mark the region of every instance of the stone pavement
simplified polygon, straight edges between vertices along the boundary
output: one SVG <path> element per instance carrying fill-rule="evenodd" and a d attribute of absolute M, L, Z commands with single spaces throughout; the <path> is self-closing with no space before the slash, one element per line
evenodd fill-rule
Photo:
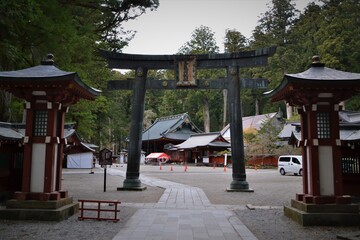
<path fill-rule="evenodd" d="M 220 205 L 211 204 L 203 190 L 199 188 L 158 179 L 148 177 L 141 175 L 140 179 L 143 184 L 165 188 L 165 191 L 157 203 L 126 203 L 121 205 L 130 206 L 135 206 L 140 209 L 127 221 L 125 227 L 112 239 L 117 240 L 168 240 L 175 240 L 173 239 L 184 240 L 210 239 L 217 240 L 234 240 L 238 239 L 249 240 L 255 240 L 257 239 L 241 221 L 236 215 L 233 210 L 234 206 Z M 125 171 L 117 169 L 108 169 L 107 173 L 111 175 L 117 175 L 125 177 Z"/>

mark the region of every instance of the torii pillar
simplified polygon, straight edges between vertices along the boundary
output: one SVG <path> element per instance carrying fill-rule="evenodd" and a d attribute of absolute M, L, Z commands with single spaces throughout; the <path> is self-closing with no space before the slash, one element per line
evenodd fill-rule
<path fill-rule="evenodd" d="M 23 142 L 24 148 L 22 185 L 21 192 L 14 192 L 14 199 L 7 201 L 7 209 L 1 211 L 0 218 L 15 219 L 63 220 L 77 211 L 78 204 L 72 202 L 72 198 L 68 196 L 68 192 L 63 190 L 61 186 L 63 151 L 63 147 L 66 142 L 64 135 L 64 127 L 65 113 L 70 105 L 75 104 L 78 100 L 83 99 L 93 100 L 99 91 L 89 87 L 82 82 L 76 73 L 63 71 L 54 66 L 53 56 L 50 53 L 47 60 L 43 61 L 41 65 L 17 71 L 4 72 L 0 72 L 0 89 L 4 90 L 25 101 L 26 118 L 25 135 Z"/>
<path fill-rule="evenodd" d="M 301 119 L 301 140 L 299 145 L 302 149 L 303 169 L 303 193 L 299 193 L 291 202 L 291 206 L 284 208 L 284 214 L 302 225 L 360 225 L 359 205 L 351 204 L 351 197 L 343 193 L 341 141 L 339 131 L 339 112 L 341 108 L 339 103 L 348 99 L 355 95 L 360 93 L 360 74 L 340 71 L 328 68 L 323 64 L 319 62 L 319 57 L 315 56 L 310 68 L 304 72 L 293 74 L 285 74 L 282 82 L 276 89 L 267 93 L 273 102 L 284 100 L 292 106 L 297 106 Z"/>

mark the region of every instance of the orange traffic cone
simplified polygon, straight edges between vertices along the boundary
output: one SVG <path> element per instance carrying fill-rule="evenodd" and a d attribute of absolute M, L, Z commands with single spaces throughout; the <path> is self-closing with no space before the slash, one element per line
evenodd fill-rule
<path fill-rule="evenodd" d="M 184 171 L 187 172 L 188 166 L 186 164 L 185 167 Z"/>
<path fill-rule="evenodd" d="M 224 172 L 226 172 L 226 165 L 224 165 Z"/>
<path fill-rule="evenodd" d="M 173 171 L 173 166 L 170 166 L 170 171 Z"/>

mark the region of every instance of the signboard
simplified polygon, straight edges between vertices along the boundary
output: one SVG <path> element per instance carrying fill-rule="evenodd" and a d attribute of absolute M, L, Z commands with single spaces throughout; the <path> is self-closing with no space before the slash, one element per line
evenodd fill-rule
<path fill-rule="evenodd" d="M 192 86 L 196 86 L 195 74 L 196 70 L 196 57 L 194 56 L 187 56 L 189 57 L 182 56 L 183 59 L 181 59 L 175 60 L 175 64 L 173 64 L 177 67 L 175 70 L 175 74 L 177 82 L 176 81 L 176 86 L 185 87 Z"/>
<path fill-rule="evenodd" d="M 105 148 L 101 150 L 99 154 L 99 164 L 102 165 L 112 165 L 112 151 L 111 151 L 108 149 Z"/>

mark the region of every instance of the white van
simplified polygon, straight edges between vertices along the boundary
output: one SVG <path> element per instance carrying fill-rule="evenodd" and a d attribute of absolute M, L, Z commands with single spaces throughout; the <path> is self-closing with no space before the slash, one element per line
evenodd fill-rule
<path fill-rule="evenodd" d="M 285 156 L 280 156 L 278 159 L 278 170 L 282 176 L 288 173 L 291 173 L 295 175 L 302 175 L 302 156 L 300 155 L 283 155 Z"/>

